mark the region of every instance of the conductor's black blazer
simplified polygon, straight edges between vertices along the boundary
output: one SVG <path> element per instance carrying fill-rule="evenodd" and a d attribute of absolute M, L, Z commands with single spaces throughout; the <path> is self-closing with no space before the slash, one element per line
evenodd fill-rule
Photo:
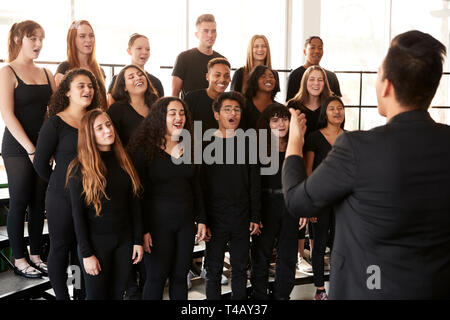
<path fill-rule="evenodd" d="M 285 160 L 282 173 L 283 189 L 286 205 L 290 213 L 296 217 L 319 217 L 325 207 L 334 206 L 336 222 L 335 239 L 331 258 L 330 299 L 413 299 L 450 298 L 450 126 L 434 122 L 428 112 L 415 110 L 402 113 L 392 118 L 387 124 L 368 131 L 345 132 L 339 136 L 328 156 L 316 170 L 307 179 L 303 159 L 298 156 L 290 156 Z"/>

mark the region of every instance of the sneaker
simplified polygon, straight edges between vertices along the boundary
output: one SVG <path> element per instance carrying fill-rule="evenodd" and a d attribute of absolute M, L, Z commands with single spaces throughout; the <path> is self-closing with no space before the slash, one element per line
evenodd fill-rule
<path fill-rule="evenodd" d="M 228 283 L 228 278 L 224 275 L 222 273 L 221 280 L 221 285 L 227 285 Z M 206 280 L 206 269 L 202 268 L 200 275 L 201 278 L 205 280 Z"/>
<path fill-rule="evenodd" d="M 330 265 L 329 258 L 325 257 L 324 260 L 324 271 L 330 271 Z"/>
<path fill-rule="evenodd" d="M 189 291 L 192 287 L 192 283 L 191 279 L 196 276 L 195 275 L 191 270 L 190 270 L 187 276 L 187 287 Z"/>
<path fill-rule="evenodd" d="M 276 271 L 276 269 L 274 265 L 270 265 L 269 268 L 269 277 L 275 277 Z"/>
<path fill-rule="evenodd" d="M 328 296 L 327 296 L 326 292 L 322 292 L 320 293 L 316 293 L 314 297 L 314 300 L 328 300 Z"/>
<path fill-rule="evenodd" d="M 306 274 L 311 275 L 313 274 L 313 270 L 311 264 L 308 263 L 304 258 L 300 258 L 298 262 L 298 270 L 301 272 Z"/>

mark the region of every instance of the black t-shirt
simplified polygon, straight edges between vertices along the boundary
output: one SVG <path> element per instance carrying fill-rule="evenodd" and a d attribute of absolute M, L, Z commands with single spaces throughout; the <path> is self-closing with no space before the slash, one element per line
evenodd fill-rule
<path fill-rule="evenodd" d="M 252 100 L 253 99 L 248 99 L 247 98 L 245 107 L 242 115 L 240 127 L 241 127 L 246 130 L 249 129 L 256 129 L 257 122 L 259 118 L 261 115 L 261 113 L 254 104 Z"/>
<path fill-rule="evenodd" d="M 315 170 L 319 165 L 326 157 L 329 152 L 331 151 L 332 147 L 324 136 L 320 130 L 316 130 L 309 135 L 306 139 L 304 149 L 304 153 L 309 151 L 314 152 L 313 170 Z"/>
<path fill-rule="evenodd" d="M 128 143 L 134 132 L 144 118 L 138 113 L 136 111 L 132 106 L 127 103 L 119 102 L 114 102 L 107 111 L 114 125 L 114 127 L 119 136 L 123 146 L 127 146 Z"/>
<path fill-rule="evenodd" d="M 223 56 L 214 50 L 212 55 L 206 55 L 202 53 L 196 48 L 191 49 L 183 52 L 178 55 L 175 62 L 172 76 L 176 76 L 183 80 L 182 89 L 182 97 L 185 97 L 188 92 L 200 89 L 204 89 L 208 87 L 208 81 L 206 80 L 207 68 L 207 64 L 211 59 Z"/>
<path fill-rule="evenodd" d="M 245 130 L 250 129 L 257 129 L 257 123 L 262 113 L 260 112 L 254 104 L 252 99 L 246 99 L 246 104 L 242 114 L 241 123 L 239 127 L 245 129 Z M 275 101 L 271 102 L 274 103 L 278 103 Z"/>
<path fill-rule="evenodd" d="M 292 101 L 287 104 L 287 108 L 291 108 L 291 107 L 297 110 L 301 110 L 301 112 L 305 114 L 307 122 L 307 124 L 306 122 L 307 127 L 305 135 L 305 140 L 309 135 L 311 133 L 317 130 L 318 119 L 319 117 L 320 112 L 320 108 L 317 108 L 317 109 L 313 111 L 304 106 L 302 108 L 300 105 L 297 101 Z"/>
<path fill-rule="evenodd" d="M 156 77 L 146 71 L 146 74 L 152 84 L 156 90 L 159 97 L 164 97 L 164 90 L 161 81 Z M 112 93 L 113 86 L 114 86 L 117 75 L 114 75 L 108 88 L 108 93 Z"/>
<path fill-rule="evenodd" d="M 142 226 L 141 209 L 138 197 L 134 196 L 133 192 L 131 179 L 127 173 L 119 164 L 114 151 L 109 151 L 100 153 L 103 162 L 106 168 L 106 184 L 105 191 L 107 198 L 101 198 L 102 209 L 98 217 L 93 205 L 86 206 L 81 177 L 81 171 L 79 167 L 72 174 L 68 185 L 72 208 L 72 215 L 78 244 L 83 258 L 86 258 L 96 254 L 91 241 L 91 235 L 102 235 L 111 234 L 119 236 L 125 233 L 133 236 L 134 245 L 142 245 Z"/>
<path fill-rule="evenodd" d="M 306 70 L 303 65 L 291 72 L 288 79 L 286 101 L 288 101 L 294 97 L 297 93 L 299 91 L 302 78 Z M 336 95 L 340 97 L 342 96 L 340 89 L 339 81 L 334 73 L 325 69 L 324 69 L 326 73 L 330 88 L 331 91 Z"/>
<path fill-rule="evenodd" d="M 202 121 L 202 134 L 207 130 L 212 128 L 217 129 L 218 127 L 218 123 L 214 116 L 212 105 L 214 100 L 209 97 L 205 88 L 200 90 L 196 90 L 188 93 L 184 99 L 189 107 L 193 121 Z"/>

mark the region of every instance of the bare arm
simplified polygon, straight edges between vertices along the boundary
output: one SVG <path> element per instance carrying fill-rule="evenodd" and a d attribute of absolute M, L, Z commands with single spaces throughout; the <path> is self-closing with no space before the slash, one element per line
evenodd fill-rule
<path fill-rule="evenodd" d="M 113 98 L 111 93 L 107 93 L 107 104 L 108 110 L 110 106 L 115 102 L 114 98 Z"/>
<path fill-rule="evenodd" d="M 176 76 L 172 76 L 172 96 L 179 97 L 180 92 L 182 87 L 183 81 L 182 79 Z"/>
<path fill-rule="evenodd" d="M 62 80 L 64 76 L 64 75 L 60 73 L 56 73 L 54 77 L 55 83 L 57 88 L 58 86 L 59 88 L 59 85 Z"/>
<path fill-rule="evenodd" d="M 34 145 L 27 135 L 22 125 L 15 115 L 14 112 L 14 91 L 16 84 L 16 80 L 13 73 L 9 68 L 10 67 L 4 66 L 0 71 L 0 112 L 5 125 L 8 129 L 12 135 L 28 153 L 32 153 L 36 150 Z"/>
<path fill-rule="evenodd" d="M 49 69 L 45 68 L 47 74 L 49 78 L 50 85 L 52 90 L 52 94 L 53 93 L 55 92 L 57 88 L 54 77 L 52 73 Z"/>

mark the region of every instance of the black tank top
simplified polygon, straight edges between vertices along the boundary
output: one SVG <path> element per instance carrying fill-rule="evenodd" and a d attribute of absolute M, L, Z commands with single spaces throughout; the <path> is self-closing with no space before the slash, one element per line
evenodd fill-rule
<path fill-rule="evenodd" d="M 21 124 L 25 132 L 34 145 L 36 145 L 39 131 L 43 123 L 48 104 L 52 93 L 52 91 L 48 75 L 45 69 L 44 70 L 47 80 L 47 84 L 25 84 L 17 75 L 13 68 L 9 66 L 17 78 L 18 84 L 14 91 L 14 114 Z M 13 136 L 8 129 L 5 127 L 2 143 L 2 157 L 15 156 L 27 156 L 27 152 Z"/>

